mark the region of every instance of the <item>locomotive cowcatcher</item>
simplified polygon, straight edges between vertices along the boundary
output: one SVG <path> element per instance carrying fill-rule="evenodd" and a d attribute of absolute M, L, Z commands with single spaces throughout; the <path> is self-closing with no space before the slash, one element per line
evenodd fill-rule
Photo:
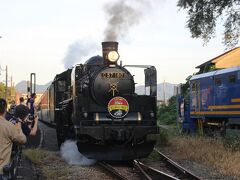
<path fill-rule="evenodd" d="M 154 66 L 142 66 L 136 65 L 122 66 L 117 63 L 119 58 L 117 42 L 102 42 L 103 56 L 96 56 L 92 57 L 83 64 L 79 64 L 57 75 L 52 83 L 42 97 L 39 106 L 39 115 L 42 120 L 56 125 L 57 138 L 59 147 L 66 139 L 73 139 L 77 141 L 79 151 L 88 158 L 100 160 L 130 160 L 138 158 L 145 157 L 151 153 L 156 141 L 155 136 L 158 132 L 156 121 L 156 97 L 157 91 L 156 70 Z M 144 68 L 145 78 L 145 87 L 150 90 L 149 95 L 139 95 L 135 93 L 135 87 L 134 76 L 126 68 L 129 67 Z"/>

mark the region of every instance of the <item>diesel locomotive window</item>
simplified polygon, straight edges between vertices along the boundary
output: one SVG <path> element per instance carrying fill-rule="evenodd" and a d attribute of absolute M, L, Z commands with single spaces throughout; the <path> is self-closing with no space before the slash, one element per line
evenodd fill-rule
<path fill-rule="evenodd" d="M 215 80 L 215 84 L 216 86 L 220 86 L 222 83 L 221 78 L 216 78 Z"/>
<path fill-rule="evenodd" d="M 62 80 L 61 80 L 59 82 L 58 80 L 57 87 L 57 88 L 59 92 L 63 92 L 66 91 L 66 81 Z"/>
<path fill-rule="evenodd" d="M 229 83 L 235 83 L 236 81 L 236 76 L 234 75 L 229 75 L 228 77 Z"/>

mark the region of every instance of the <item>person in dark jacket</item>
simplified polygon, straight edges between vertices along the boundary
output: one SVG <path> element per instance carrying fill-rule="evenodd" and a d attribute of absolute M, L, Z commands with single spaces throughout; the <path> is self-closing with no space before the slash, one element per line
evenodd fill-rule
<path fill-rule="evenodd" d="M 32 116 L 33 118 L 35 114 L 36 114 L 35 111 L 35 100 L 37 96 L 36 97 L 36 93 L 32 93 L 31 96 L 31 97 L 28 103 L 28 108 L 30 109 L 30 113 Z"/>
<path fill-rule="evenodd" d="M 14 116 L 15 120 L 22 122 L 22 129 L 24 134 L 28 137 L 29 135 L 34 136 L 36 135 L 38 127 L 38 116 L 35 116 L 33 121 L 29 119 L 30 115 L 29 112 L 30 112 L 28 107 L 22 104 L 21 104 L 17 106 L 16 105 Z"/>

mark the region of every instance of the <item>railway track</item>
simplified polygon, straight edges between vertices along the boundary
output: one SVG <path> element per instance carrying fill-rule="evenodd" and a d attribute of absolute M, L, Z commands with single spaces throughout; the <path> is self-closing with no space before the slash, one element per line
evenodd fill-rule
<path fill-rule="evenodd" d="M 173 175 L 174 173 L 174 177 L 176 177 L 178 179 L 185 179 L 198 180 L 202 178 L 199 177 L 187 170 L 183 167 L 179 165 L 179 164 L 175 162 L 165 155 L 155 148 L 154 151 L 157 152 L 160 157 L 160 158 L 163 163 L 164 168 L 167 168 Z"/>
<path fill-rule="evenodd" d="M 170 180 L 179 180 L 177 179 L 183 180 L 181 179 L 199 180 L 200 178 L 195 175 L 178 164 L 156 149 L 153 150 L 159 155 L 160 159 L 159 165 L 158 166 L 154 168 L 149 166 L 138 160 L 135 160 L 128 163 L 122 164 L 120 165 L 115 163 L 113 165 L 107 162 L 102 161 L 98 162 L 98 165 L 102 167 L 102 169 L 106 170 L 112 177 L 116 179 L 120 179 L 124 180 L 129 179 L 133 180 L 136 179 L 142 179 L 153 180 L 157 179 Z M 40 125 L 44 130 L 44 136 L 49 137 L 43 142 L 43 147 L 48 149 L 49 150 L 56 151 L 57 149 L 56 134 L 54 127 L 47 124 L 40 123 Z"/>
<path fill-rule="evenodd" d="M 122 165 L 120 166 L 115 164 L 115 165 L 102 161 L 103 162 L 98 162 L 98 166 L 99 165 L 105 170 L 115 179 L 127 180 L 128 179 L 138 179 L 157 180 L 161 179 L 166 180 L 199 180 L 200 178 L 195 175 L 182 167 L 175 162 L 170 159 L 162 153 L 156 149 L 153 151 L 155 151 L 159 154 L 161 161 L 159 169 L 154 168 L 147 165 L 146 165 L 138 160 L 134 160 L 133 162 L 129 163 L 124 166 Z M 158 170 L 160 169 L 165 169 L 163 170 Z"/>
<path fill-rule="evenodd" d="M 118 169 L 114 167 L 108 163 L 103 161 L 99 162 L 98 161 L 98 165 L 100 165 L 103 169 L 107 170 L 108 173 L 114 178 L 122 180 L 127 180 L 128 178 L 121 174 Z"/>

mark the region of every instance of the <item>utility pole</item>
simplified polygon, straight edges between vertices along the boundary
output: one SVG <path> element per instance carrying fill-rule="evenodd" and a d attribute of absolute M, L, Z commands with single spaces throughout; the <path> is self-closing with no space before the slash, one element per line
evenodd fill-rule
<path fill-rule="evenodd" d="M 5 89 L 5 98 L 7 102 L 8 88 L 8 68 L 6 64 L 6 70 L 5 68 L 6 72 L 6 76 Z"/>
<path fill-rule="evenodd" d="M 11 75 L 11 80 L 10 81 L 11 85 L 10 92 L 11 102 L 13 99 L 13 80 Z"/>
<path fill-rule="evenodd" d="M 0 73 L 2 69 L 2 71 L 6 71 L 6 80 L 5 84 L 6 82 L 5 93 L 5 98 L 7 101 L 7 95 L 8 81 L 8 69 L 7 64 L 5 69 L 3 69 L 1 68 L 1 64 L 0 66 Z M 0 36 L 1 39 L 3 37 L 1 36 Z M 0 74 L 1 76 L 1 72 Z"/>
<path fill-rule="evenodd" d="M 7 72 L 6 73 L 5 87 L 5 99 L 7 99 L 7 95 L 8 81 L 8 69 L 7 64 L 5 69 L 3 69 L 0 64 L 0 72 L 3 71 Z M 0 74 L 1 76 L 1 72 Z"/>

